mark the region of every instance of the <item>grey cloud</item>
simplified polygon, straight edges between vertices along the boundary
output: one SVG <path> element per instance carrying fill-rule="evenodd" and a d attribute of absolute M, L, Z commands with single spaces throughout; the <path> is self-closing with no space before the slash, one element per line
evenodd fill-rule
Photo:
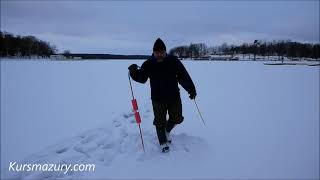
<path fill-rule="evenodd" d="M 219 44 L 223 42 L 239 43 L 256 39 L 288 39 L 313 42 L 319 42 L 319 2 L 283 2 L 269 1 L 255 2 L 251 1 L 229 2 L 218 1 L 184 2 L 147 2 L 143 1 L 131 2 L 125 1 L 118 2 L 110 1 L 1 1 L 1 29 L 18 34 L 29 34 L 41 37 L 57 45 L 60 50 L 69 49 L 76 51 L 82 51 L 86 50 L 91 52 L 108 51 L 123 53 L 149 53 L 154 40 L 158 37 L 165 39 L 168 47 L 195 42 L 205 42 L 210 45 Z"/>

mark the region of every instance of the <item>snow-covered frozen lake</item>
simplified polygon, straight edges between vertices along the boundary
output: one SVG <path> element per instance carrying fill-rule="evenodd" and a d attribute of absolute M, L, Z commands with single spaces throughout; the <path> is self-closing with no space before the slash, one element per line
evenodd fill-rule
<path fill-rule="evenodd" d="M 141 65 L 143 61 L 133 60 L 111 60 L 107 61 L 1 61 L 1 178 L 29 178 L 36 179 L 71 178 L 98 179 L 122 178 L 147 179 L 153 178 L 188 179 L 200 178 L 265 179 L 319 179 L 319 66 L 308 66 L 304 65 L 294 66 L 268 66 L 260 62 L 204 62 L 183 61 L 196 86 L 198 94 L 197 101 L 206 122 L 205 127 L 198 116 L 194 102 L 189 99 L 187 93 L 181 88 L 181 92 L 185 122 L 173 130 L 173 143 L 170 152 L 166 154 L 160 153 L 154 127 L 152 126 L 153 116 L 150 94 L 149 81 L 145 85 L 132 83 L 142 118 L 142 129 L 146 150 L 146 154 L 141 150 L 139 132 L 131 112 L 131 96 L 129 87 L 127 67 L 132 63 Z M 94 172 L 70 173 L 65 174 L 56 172 L 8 172 L 9 163 L 14 161 L 28 163 L 80 163 L 95 163 L 96 167 Z"/>

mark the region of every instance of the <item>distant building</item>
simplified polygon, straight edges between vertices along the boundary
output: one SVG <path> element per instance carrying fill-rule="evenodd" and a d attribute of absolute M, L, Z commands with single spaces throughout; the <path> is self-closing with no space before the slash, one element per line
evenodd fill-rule
<path fill-rule="evenodd" d="M 213 54 L 215 55 L 210 55 L 210 60 L 232 60 L 234 61 L 239 60 L 239 57 L 231 55 Z"/>
<path fill-rule="evenodd" d="M 63 60 L 67 58 L 63 55 L 61 54 L 58 54 L 54 55 L 50 55 L 50 59 Z"/>
<path fill-rule="evenodd" d="M 230 59 L 231 60 L 235 61 L 239 60 L 239 57 L 235 56 Z"/>

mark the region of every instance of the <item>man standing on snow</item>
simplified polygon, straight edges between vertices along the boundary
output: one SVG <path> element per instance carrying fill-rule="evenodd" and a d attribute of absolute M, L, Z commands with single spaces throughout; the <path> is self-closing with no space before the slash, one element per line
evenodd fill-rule
<path fill-rule="evenodd" d="M 151 96 L 154 114 L 154 120 L 153 124 L 155 125 L 158 138 L 162 152 L 169 152 L 169 147 L 168 145 L 171 141 L 170 132 L 176 125 L 182 123 L 184 118 L 182 115 L 182 106 L 178 84 L 179 83 L 189 94 L 189 99 L 195 99 L 197 93 L 193 82 L 184 66 L 177 57 L 166 54 L 166 47 L 163 41 L 159 37 L 154 43 L 152 56 L 142 64 L 140 69 L 137 64 L 133 64 L 128 67 L 132 79 L 141 83 L 145 83 L 150 77 Z M 167 121 L 167 111 L 169 115 L 169 119 Z"/>

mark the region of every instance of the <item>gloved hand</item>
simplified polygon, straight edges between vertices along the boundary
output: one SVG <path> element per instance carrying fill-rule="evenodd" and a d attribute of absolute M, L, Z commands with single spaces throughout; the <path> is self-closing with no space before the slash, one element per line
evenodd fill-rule
<path fill-rule="evenodd" d="M 128 67 L 128 68 L 130 72 L 134 72 L 138 69 L 138 65 L 137 64 L 133 64 Z"/>
<path fill-rule="evenodd" d="M 191 99 L 195 99 L 195 98 L 197 94 L 196 92 L 191 92 L 189 95 L 190 100 Z"/>

